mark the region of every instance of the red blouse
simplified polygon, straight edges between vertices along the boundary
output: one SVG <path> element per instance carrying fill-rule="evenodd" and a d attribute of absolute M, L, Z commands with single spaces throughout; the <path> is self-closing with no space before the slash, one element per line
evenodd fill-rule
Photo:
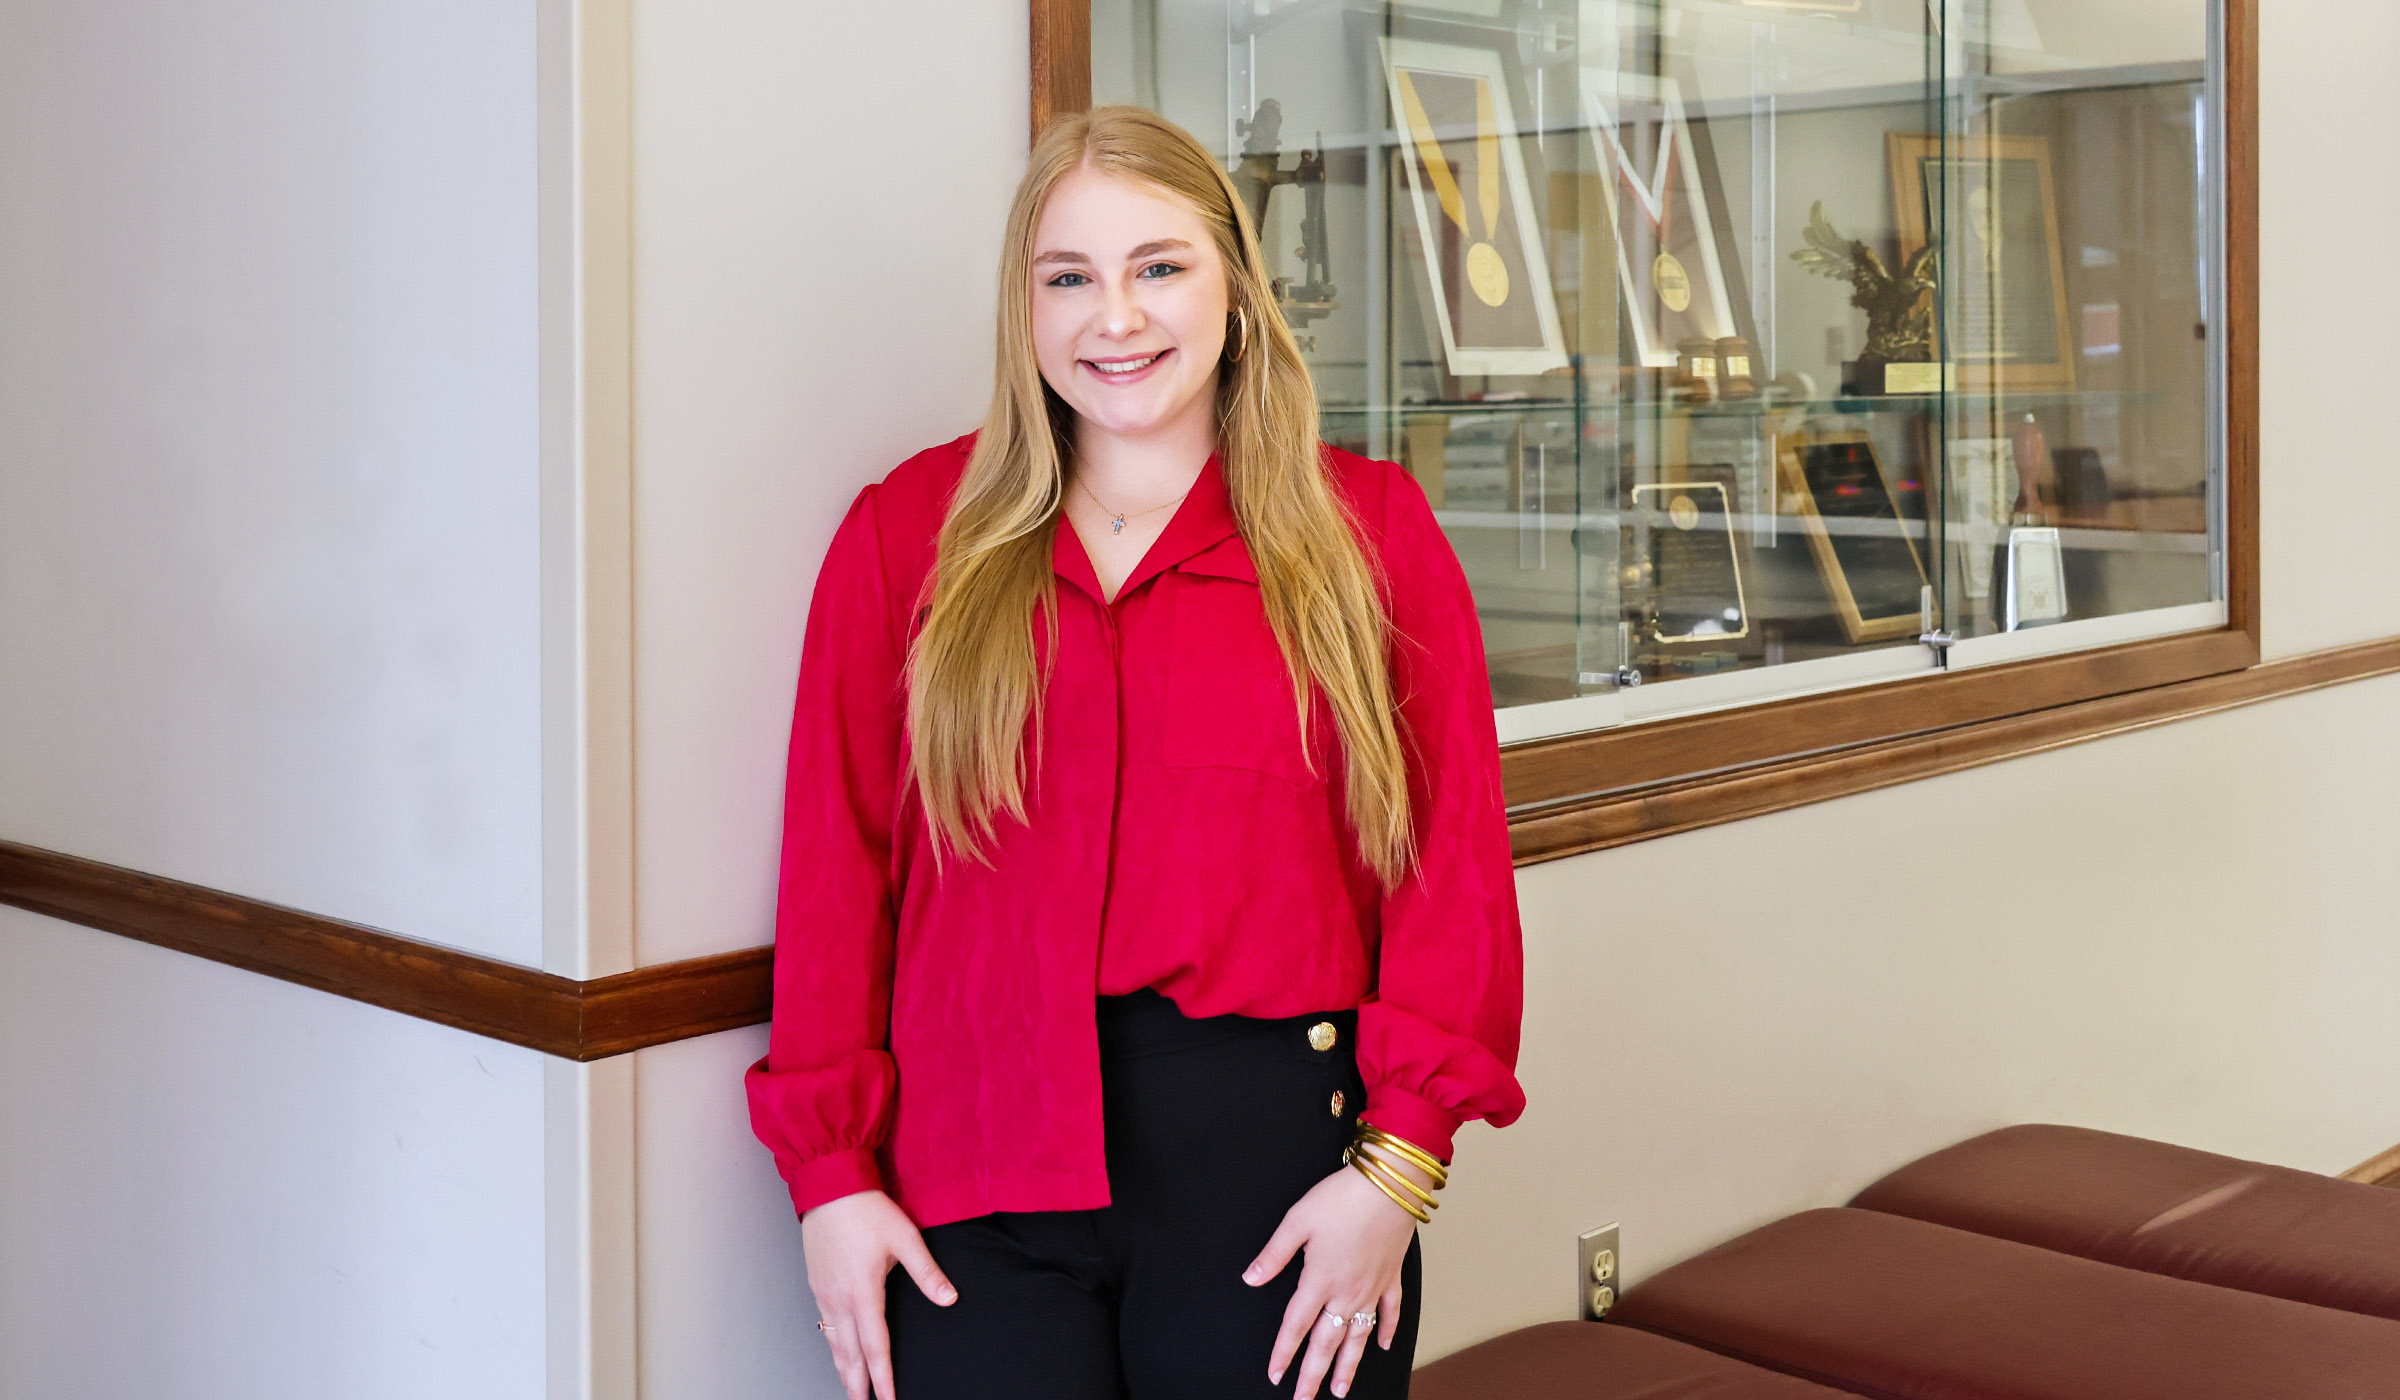
<path fill-rule="evenodd" d="M 1491 702 L 1478 622 L 1465 577 L 1420 488 L 1401 468 L 1327 447 L 1329 479 L 1354 507 L 1398 632 L 1392 658 L 1423 872 L 1386 895 L 1358 856 L 1344 818 L 1338 742 L 1328 701 L 1316 695 L 1312 771 L 1291 692 L 1215 459 L 1110 603 L 1071 525 L 1055 529 L 1059 639 L 1041 710 L 1026 824 L 1003 818 L 986 865 L 949 858 L 937 873 L 921 806 L 900 778 L 907 748 L 901 670 L 939 529 L 973 435 L 916 456 L 859 494 L 835 535 L 816 584 L 803 647 L 787 781 L 769 1054 L 745 1076 L 754 1131 L 771 1149 L 798 1211 L 859 1190 L 885 1187 L 921 1227 L 996 1211 L 1082 1210 L 1108 1204 L 1094 997 L 1154 986 L 1190 1015 L 1286 1016 L 1356 1006 L 1366 1119 L 1447 1159 L 1459 1121 L 1513 1122 L 1524 1105 L 1514 1074 L 1522 1000 L 1520 933 Z"/>

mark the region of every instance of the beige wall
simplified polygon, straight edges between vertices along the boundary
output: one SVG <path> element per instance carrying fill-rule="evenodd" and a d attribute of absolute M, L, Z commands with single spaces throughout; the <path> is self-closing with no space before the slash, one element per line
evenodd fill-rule
<path fill-rule="evenodd" d="M 1573 1233 L 1618 1218 L 1636 1276 L 1772 1215 L 1836 1201 L 1907 1156 L 2003 1121 L 2052 1117 L 2338 1170 L 2400 1139 L 2400 1023 L 2383 991 L 2400 982 L 2400 887 L 2384 859 L 2400 825 L 2399 682 L 2386 680 L 1523 872 L 1530 995 L 1524 1072 L 1534 1107 L 1506 1133 L 1470 1129 L 1446 1209 L 1428 1233 L 1428 1357 L 1508 1326 L 1569 1313 Z M 815 559 L 849 494 L 909 451 L 970 427 L 982 402 L 994 233 L 1023 145 L 1022 7 L 955 3 L 895 46 L 883 19 L 790 18 L 771 0 L 637 3 L 638 946 L 645 963 L 763 942 L 770 931 L 776 803 L 791 664 Z M 2400 277 L 2323 230 L 2392 226 L 2400 193 L 2358 174 L 2396 168 L 2400 99 L 2378 70 L 2400 42 L 2400 18 L 2362 0 L 2277 0 L 2266 8 L 2265 640 L 2277 655 L 2400 632 L 2400 587 L 2377 561 L 2400 498 L 2389 442 L 2354 405 L 2376 402 L 2375 356 L 2323 353 L 2400 318 Z M 735 1078 L 765 1039 L 755 1028 L 640 1055 L 641 1356 L 648 1395 L 838 1395 L 812 1330 L 794 1227 L 766 1159 L 748 1137 Z M 854 56 L 796 82 L 792 65 L 805 54 Z"/>
<path fill-rule="evenodd" d="M 2400 870 L 2389 857 L 2400 831 L 2400 680 L 2387 678 L 1525 871 L 1519 880 L 1528 938 L 1527 1115 L 1506 1131 L 1469 1130 L 1447 1207 L 1427 1234 L 1429 1343 L 1443 1349 L 1510 1327 L 1568 1313 L 1577 1231 L 1620 1219 L 1630 1279 L 1791 1210 L 1833 1204 L 1910 1157 L 2010 1121 L 2058 1121 L 2129 1132 L 2316 1170 L 2339 1171 L 2400 1140 Z"/>
<path fill-rule="evenodd" d="M 2383 426 L 2391 397 L 2390 378 L 2373 356 L 2325 356 L 2324 349 L 2364 330 L 2400 325 L 2400 279 L 2374 230 L 2400 227 L 2400 89 L 2389 68 L 2400 49 L 2400 8 L 2364 0 L 2254 0 L 2262 15 L 2261 217 L 2264 642 L 2269 655 L 2286 655 L 2400 633 L 2400 586 L 2391 564 L 2393 522 L 2400 522 L 2400 449 Z"/>

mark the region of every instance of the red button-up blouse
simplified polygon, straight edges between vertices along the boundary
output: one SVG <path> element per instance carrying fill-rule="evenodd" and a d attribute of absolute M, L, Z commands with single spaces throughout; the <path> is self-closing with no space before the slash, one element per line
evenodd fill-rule
<path fill-rule="evenodd" d="M 768 1055 L 745 1076 L 754 1130 L 771 1149 L 798 1211 L 861 1189 L 886 1188 L 921 1227 L 996 1211 L 1080 1210 L 1108 1204 L 1094 997 L 1156 987 L 1186 1014 L 1279 1017 L 1356 1006 L 1365 1118 L 1446 1158 L 1461 1120 L 1513 1121 L 1524 1104 L 1514 1073 L 1522 1000 L 1520 932 L 1490 696 L 1477 617 L 1465 578 L 1418 485 L 1399 467 L 1326 448 L 1329 478 L 1355 507 L 1370 560 L 1381 559 L 1396 638 L 1392 658 L 1422 869 L 1386 895 L 1356 852 L 1343 812 L 1337 736 L 1325 697 L 1316 696 L 1314 771 L 1304 754 L 1294 698 L 1215 459 L 1110 602 L 1079 539 L 1062 520 L 1054 535 L 1060 625 L 1024 825 L 1003 817 L 987 865 L 949 858 L 937 873 L 921 805 L 900 779 L 907 747 L 901 670 L 938 529 L 972 446 L 972 435 L 914 457 L 859 494 L 829 546 L 806 626 L 789 758 Z"/>

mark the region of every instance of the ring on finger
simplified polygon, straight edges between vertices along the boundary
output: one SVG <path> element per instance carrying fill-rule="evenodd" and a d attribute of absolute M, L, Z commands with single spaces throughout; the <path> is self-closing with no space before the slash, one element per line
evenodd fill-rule
<path fill-rule="evenodd" d="M 1372 1327 L 1377 1323 L 1378 1313 L 1371 1309 L 1357 1312 L 1349 1316 L 1348 1323 L 1354 1327 Z"/>
<path fill-rule="evenodd" d="M 1352 1320 L 1328 1308 L 1320 1310 L 1320 1318 L 1334 1323 L 1338 1326 L 1347 1327 Z"/>
<path fill-rule="evenodd" d="M 837 1330 L 834 1325 L 821 1319 L 815 1323 L 818 1330 L 822 1333 L 830 1335 Z"/>

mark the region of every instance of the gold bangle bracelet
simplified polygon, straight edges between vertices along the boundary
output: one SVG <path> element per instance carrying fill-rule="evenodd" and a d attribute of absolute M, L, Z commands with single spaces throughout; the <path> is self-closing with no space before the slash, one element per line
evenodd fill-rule
<path fill-rule="evenodd" d="M 1392 1149 L 1388 1144 L 1376 1139 L 1362 1138 L 1352 1145 L 1362 1154 L 1371 1154 L 1380 1162 L 1391 1168 L 1410 1167 L 1424 1172 L 1422 1164 Z M 1446 1174 L 1436 1170 L 1426 1172 L 1431 1190 L 1442 1190 L 1447 1184 Z"/>
<path fill-rule="evenodd" d="M 1430 1214 L 1397 1192 L 1370 1171 L 1355 1158 L 1350 1163 L 1378 1189 L 1419 1223 L 1430 1223 Z"/>
<path fill-rule="evenodd" d="M 1438 1208 L 1438 1203 L 1431 1193 L 1394 1167 L 1393 1163 L 1376 1155 L 1367 1144 L 1361 1143 L 1352 1148 L 1354 1159 L 1367 1161 L 1381 1175 L 1400 1186 L 1417 1199 L 1429 1210 Z"/>
<path fill-rule="evenodd" d="M 1365 1141 L 1372 1141 L 1390 1150 L 1427 1173 L 1435 1181 L 1437 1189 L 1447 1183 L 1448 1167 L 1424 1149 L 1409 1141 L 1380 1128 L 1362 1121 L 1357 1131 L 1357 1139 Z"/>
<path fill-rule="evenodd" d="M 1404 1155 L 1432 1174 L 1447 1175 L 1447 1166 L 1425 1149 L 1410 1141 L 1362 1119 L 1357 1130 L 1359 1136 L 1378 1140 Z"/>
<path fill-rule="evenodd" d="M 1410 1191 L 1428 1205 L 1433 1205 L 1433 1198 L 1424 1186 L 1418 1186 L 1415 1179 L 1402 1171 L 1402 1167 L 1414 1167 L 1414 1163 L 1399 1155 L 1372 1138 L 1362 1138 L 1351 1145 L 1351 1150 L 1363 1157 L 1372 1157 L 1376 1164 L 1408 1184 Z M 1443 1188 L 1439 1176 L 1433 1179 L 1433 1192 Z"/>

